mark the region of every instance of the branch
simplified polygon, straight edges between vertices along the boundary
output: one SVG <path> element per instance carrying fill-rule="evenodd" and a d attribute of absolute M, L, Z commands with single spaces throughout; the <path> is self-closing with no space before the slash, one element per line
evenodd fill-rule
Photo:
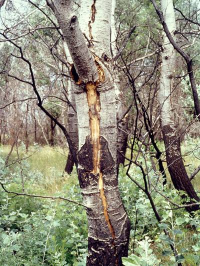
<path fill-rule="evenodd" d="M 127 109 L 122 115 L 122 116 L 117 119 L 117 124 L 121 123 L 122 121 L 129 112 L 131 109 L 133 105 L 133 102 L 132 102 Z"/>
<path fill-rule="evenodd" d="M 30 0 L 27 1 L 30 3 L 45 15 L 54 26 L 57 30 L 59 34 L 63 37 L 62 33 L 59 31 L 59 28 L 56 24 L 50 17 L 47 13 L 43 11 L 40 7 Z"/>
<path fill-rule="evenodd" d="M 8 42 L 10 40 L 13 41 L 24 37 L 35 32 L 39 30 L 52 29 L 59 29 L 51 26 L 48 27 L 40 27 L 32 29 L 28 29 L 28 31 L 18 36 L 11 38 L 10 37 L 8 41 L 6 38 L 6 40 L 2 39 L 0 39 L 0 43 L 4 42 Z"/>
<path fill-rule="evenodd" d="M 158 212 L 156 206 L 150 193 L 148 190 L 149 189 L 145 189 L 141 188 L 148 198 L 150 202 L 152 208 L 156 218 L 159 223 L 162 221 L 162 218 Z M 174 244 L 172 244 L 173 242 L 169 233 L 166 229 L 162 230 L 164 231 L 165 235 L 167 235 L 171 241 L 172 243 L 169 244 L 174 254 L 175 260 L 177 257 L 178 253 Z M 132 179 L 130 175 L 127 173 L 125 173 L 129 175 L 128 176 L 133 182 L 137 184 L 134 179 Z M 182 266 L 182 264 L 180 263 L 178 263 L 178 266 Z M 143 174 L 143 178 L 145 178 L 144 173 Z"/>
<path fill-rule="evenodd" d="M 118 59 L 125 48 L 133 32 L 135 31 L 136 27 L 137 26 L 133 26 L 128 33 L 124 41 L 123 42 L 122 46 L 121 47 L 116 55 L 113 59 L 113 61 L 116 61 Z"/>
<path fill-rule="evenodd" d="M 126 64 L 127 65 L 120 68 L 125 69 L 127 68 L 125 67 L 128 67 L 135 63 L 143 60 L 156 54 L 161 50 L 159 49 L 157 49 L 157 50 L 151 53 L 145 55 L 130 62 Z"/>
<path fill-rule="evenodd" d="M 186 17 L 182 12 L 182 11 L 177 8 L 174 7 L 174 9 L 180 13 L 184 19 L 193 24 L 200 26 L 200 23 L 194 21 Z"/>
<path fill-rule="evenodd" d="M 22 102 L 30 100 L 35 100 L 38 98 L 30 97 L 29 98 L 17 100 L 13 100 L 13 101 L 7 104 L 2 107 L 0 107 L 0 111 L 1 110 L 9 106 L 14 103 L 18 102 Z"/>
<path fill-rule="evenodd" d="M 85 41 L 85 38 L 80 28 L 79 24 L 78 17 L 70 12 L 73 10 L 71 1 L 55 1 L 47 0 L 47 4 L 51 7 L 58 21 L 60 27 L 63 33 L 64 39 L 66 42 L 71 56 L 74 63 L 75 68 L 80 80 L 85 83 L 89 82 L 93 82 L 97 81 L 98 77 L 98 71 L 93 57 Z"/>
<path fill-rule="evenodd" d="M 31 77 L 32 82 L 30 82 L 24 81 L 24 82 L 29 84 L 33 87 L 33 90 L 37 98 L 38 102 L 38 106 L 49 118 L 55 122 L 62 131 L 64 134 L 67 140 L 71 154 L 72 154 L 74 162 L 75 162 L 76 166 L 78 165 L 77 156 L 75 150 L 74 150 L 72 141 L 68 132 L 64 126 L 53 116 L 43 107 L 43 102 L 37 89 L 37 88 L 33 71 L 32 66 L 32 65 L 29 60 L 24 57 L 23 51 L 21 47 L 12 41 L 3 33 L 1 33 L 4 38 L 8 39 L 10 43 L 14 45 L 19 51 L 20 53 L 20 57 L 17 56 L 17 58 L 20 58 L 28 65 Z M 22 82 L 23 82 L 21 79 L 17 78 L 19 80 Z"/>
<path fill-rule="evenodd" d="M 184 58 L 186 62 L 190 62 L 191 59 L 190 58 L 178 45 L 174 40 L 172 35 L 169 30 L 164 18 L 164 16 L 162 12 L 162 11 L 159 10 L 155 1 L 156 0 L 150 0 L 152 3 L 158 16 L 159 16 L 161 24 L 162 24 L 164 31 L 168 38 L 170 42 L 176 51 Z"/>
<path fill-rule="evenodd" d="M 15 79 L 21 82 L 25 83 L 29 85 L 32 85 L 32 83 L 28 81 L 22 79 L 18 77 L 11 74 L 7 74 L 7 76 Z M 0 74 L 2 74 L 1 72 Z"/>
<path fill-rule="evenodd" d="M 200 166 L 198 166 L 192 174 L 191 173 L 190 180 L 191 180 L 195 179 L 194 178 L 200 170 Z"/>
<path fill-rule="evenodd" d="M 58 196 L 49 196 L 37 195 L 33 194 L 21 193 L 10 191 L 7 189 L 3 183 L 0 183 L 0 184 L 4 191 L 8 193 L 9 194 L 13 194 L 17 196 L 24 196 L 38 198 L 48 199 L 57 200 L 64 200 L 77 205 L 84 207 L 86 209 L 90 209 L 85 205 L 83 204 L 78 202 L 64 197 Z"/>

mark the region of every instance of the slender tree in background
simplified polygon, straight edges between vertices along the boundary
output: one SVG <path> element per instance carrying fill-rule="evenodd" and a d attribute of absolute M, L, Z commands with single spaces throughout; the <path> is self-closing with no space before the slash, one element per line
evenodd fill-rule
<path fill-rule="evenodd" d="M 160 84 L 160 88 L 158 96 L 161 109 L 161 122 L 162 128 L 163 138 L 165 145 L 167 163 L 169 172 L 173 183 L 176 189 L 179 190 L 185 191 L 189 197 L 198 201 L 199 199 L 194 189 L 188 176 L 184 165 L 183 160 L 181 153 L 180 138 L 180 134 L 175 123 L 174 119 L 175 115 L 173 107 L 173 101 L 175 97 L 177 89 L 176 74 L 176 51 L 173 46 L 170 42 L 167 36 L 164 31 L 163 36 L 163 49 L 161 54 L 162 60 L 161 69 Z M 173 0 L 161 0 L 161 7 L 164 19 L 170 33 L 175 39 L 175 35 L 174 35 L 176 28 L 175 14 L 173 4 Z"/>
<path fill-rule="evenodd" d="M 116 102 L 115 77 L 112 64 L 110 46 L 110 38 L 112 7 L 113 1 L 82 1 L 80 5 L 72 1 L 67 1 L 55 0 L 57 1 L 46 1 L 53 11 L 58 21 L 69 50 L 73 63 L 71 72 L 74 82 L 73 91 L 75 99 L 78 124 L 78 138 L 79 144 L 77 156 L 78 164 L 78 175 L 84 203 L 89 208 L 87 209 L 89 234 L 88 239 L 88 252 L 87 265 L 122 265 L 121 256 L 128 256 L 128 248 L 130 225 L 119 194 L 118 188 L 117 165 L 117 117 Z M 80 16 L 80 26 L 79 23 L 79 14 Z"/>

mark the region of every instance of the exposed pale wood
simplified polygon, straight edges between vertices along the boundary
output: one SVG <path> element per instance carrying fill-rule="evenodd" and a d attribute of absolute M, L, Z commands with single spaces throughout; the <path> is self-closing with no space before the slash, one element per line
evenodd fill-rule
<path fill-rule="evenodd" d="M 73 89 L 75 99 L 78 125 L 78 153 L 77 151 L 78 165 L 77 170 L 84 203 L 88 208 L 87 214 L 88 218 L 88 250 L 87 265 L 122 265 L 122 257 L 128 255 L 128 246 L 130 230 L 130 223 L 121 200 L 118 188 L 117 163 L 117 112 L 116 85 L 118 82 L 116 72 L 114 75 L 112 61 L 104 59 L 111 57 L 110 46 L 110 31 L 111 21 L 112 1 L 81 0 L 79 7 L 74 8 L 72 1 L 66 1 L 56 0 L 49 3 L 57 18 L 62 31 L 75 67 L 72 77 L 75 77 Z M 80 22 L 83 33 L 81 32 L 78 21 L 78 17 L 80 17 Z"/>

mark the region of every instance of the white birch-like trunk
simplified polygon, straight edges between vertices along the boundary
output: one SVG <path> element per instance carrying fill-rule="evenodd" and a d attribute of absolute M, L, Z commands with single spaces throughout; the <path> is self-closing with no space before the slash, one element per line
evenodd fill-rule
<path fill-rule="evenodd" d="M 120 164 L 124 164 L 128 138 L 127 127 L 128 129 L 128 116 L 126 115 L 124 116 L 125 111 L 126 113 L 126 108 L 124 104 L 122 91 L 120 89 L 120 81 L 117 68 L 113 65 L 114 69 L 113 72 L 114 82 L 116 97 L 117 119 L 117 157 L 118 169 Z M 118 52 L 116 45 L 116 41 L 117 35 L 115 24 L 115 14 L 116 0 L 112 0 L 111 21 L 111 32 L 110 34 L 111 38 L 111 42 L 110 46 L 112 53 L 112 59 L 114 59 Z"/>
<path fill-rule="evenodd" d="M 165 33 L 163 31 L 163 52 L 161 53 L 162 61 L 161 67 L 160 86 L 159 94 L 158 94 L 161 107 L 161 116 L 162 126 L 168 125 L 172 125 L 172 127 L 174 123 L 173 120 L 173 114 L 171 101 L 171 97 L 173 89 L 175 74 L 176 68 L 175 70 L 176 62 L 176 55 L 175 51 L 173 47 L 169 41 Z M 165 21 L 171 34 L 174 36 L 174 32 L 176 29 L 175 15 L 174 13 L 173 0 L 161 0 L 161 6 Z"/>
<path fill-rule="evenodd" d="M 67 129 L 71 139 L 73 146 L 73 150 L 74 148 L 76 154 L 78 151 L 78 125 L 77 114 L 75 97 L 74 92 L 74 88 L 76 85 L 70 80 L 68 80 L 68 84 L 67 88 L 69 104 L 68 103 L 67 122 Z M 74 163 L 73 157 L 70 151 L 69 152 L 65 168 L 65 171 L 70 175 L 73 169 Z"/>
<path fill-rule="evenodd" d="M 172 102 L 175 98 L 172 94 L 175 87 L 176 63 L 176 52 L 165 33 L 163 33 L 163 50 L 161 56 L 162 56 L 161 73 L 160 82 L 159 99 L 161 110 L 161 121 L 163 137 L 165 144 L 167 164 L 172 181 L 176 189 L 185 191 L 189 197 L 194 199 L 199 201 L 199 199 L 190 181 L 188 176 L 181 156 L 180 137 L 176 128 L 174 117 Z M 161 0 L 161 7 L 163 14 L 164 18 L 170 33 L 175 38 L 174 34 L 176 27 L 175 14 L 173 4 L 173 0 Z"/>
<path fill-rule="evenodd" d="M 83 199 L 84 203 L 88 208 L 87 214 L 88 218 L 88 252 L 87 265 L 122 265 L 122 257 L 128 255 L 128 247 L 130 228 L 130 223 L 124 208 L 119 194 L 117 172 L 117 109 L 115 85 L 115 79 L 116 75 L 113 74 L 113 67 L 111 59 L 110 42 L 110 38 L 112 7 L 112 0 L 84 0 L 78 5 L 72 1 L 55 0 L 51 1 L 47 1 L 54 12 L 62 31 L 74 64 L 73 71 L 73 76 L 76 84 L 73 88 L 75 97 L 78 125 L 78 150 L 77 154 L 79 183 L 82 190 Z"/>

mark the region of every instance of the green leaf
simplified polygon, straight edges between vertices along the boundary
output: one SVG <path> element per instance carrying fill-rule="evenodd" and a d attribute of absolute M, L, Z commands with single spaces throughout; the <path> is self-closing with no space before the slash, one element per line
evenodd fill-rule
<path fill-rule="evenodd" d="M 181 217 L 177 217 L 179 218 L 176 218 L 176 223 L 177 225 L 181 225 L 185 223 L 185 219 Z"/>
<path fill-rule="evenodd" d="M 185 259 L 183 255 L 181 254 L 177 256 L 176 255 L 176 259 L 177 263 L 183 262 Z"/>
<path fill-rule="evenodd" d="M 168 227 L 168 225 L 164 223 L 161 223 L 157 225 L 161 228 L 159 229 L 167 229 Z"/>
<path fill-rule="evenodd" d="M 167 256 L 171 255 L 172 252 L 169 250 L 166 250 L 162 251 L 162 253 L 163 256 Z"/>
<path fill-rule="evenodd" d="M 180 235 L 184 233 L 179 229 L 174 229 L 173 232 L 175 235 Z"/>
<path fill-rule="evenodd" d="M 122 258 L 123 264 L 126 266 L 134 266 L 141 265 L 141 260 L 136 255 L 132 254 L 127 258 Z"/>

